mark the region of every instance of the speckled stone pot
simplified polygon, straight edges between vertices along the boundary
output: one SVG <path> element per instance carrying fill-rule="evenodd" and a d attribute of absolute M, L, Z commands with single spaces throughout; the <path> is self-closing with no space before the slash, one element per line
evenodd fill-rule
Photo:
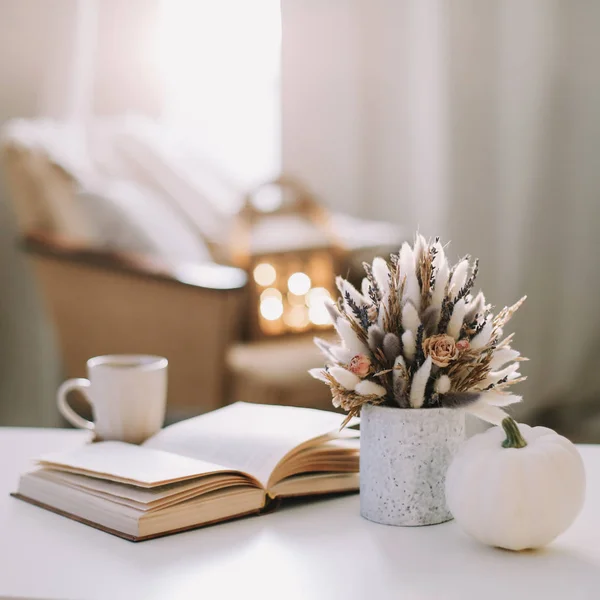
<path fill-rule="evenodd" d="M 361 409 L 360 498 L 361 515 L 367 519 L 384 524 L 400 526 L 417 526 L 441 523 L 452 519 L 445 500 L 445 475 L 453 456 L 465 437 L 465 418 L 463 410 L 441 409 L 404 409 L 366 405 Z"/>

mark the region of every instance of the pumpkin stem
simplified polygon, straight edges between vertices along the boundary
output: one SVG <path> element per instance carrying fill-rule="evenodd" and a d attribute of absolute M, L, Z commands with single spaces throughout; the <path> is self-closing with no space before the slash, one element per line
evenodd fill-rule
<path fill-rule="evenodd" d="M 505 448 L 515 448 L 519 449 L 528 446 L 520 431 L 516 422 L 511 417 L 507 417 L 502 421 L 502 425 L 507 437 L 501 445 Z"/>

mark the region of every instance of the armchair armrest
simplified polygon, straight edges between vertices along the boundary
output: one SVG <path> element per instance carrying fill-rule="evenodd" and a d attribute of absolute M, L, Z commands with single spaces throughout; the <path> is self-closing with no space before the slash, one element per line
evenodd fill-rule
<path fill-rule="evenodd" d="M 175 265 L 154 257 L 132 253 L 89 247 L 60 236 L 39 231 L 26 234 L 22 241 L 23 249 L 29 253 L 79 264 L 113 271 L 135 276 L 197 287 L 207 290 L 234 290 L 243 288 L 247 281 L 247 274 L 241 269 L 209 262 L 196 264 L 183 262 Z"/>

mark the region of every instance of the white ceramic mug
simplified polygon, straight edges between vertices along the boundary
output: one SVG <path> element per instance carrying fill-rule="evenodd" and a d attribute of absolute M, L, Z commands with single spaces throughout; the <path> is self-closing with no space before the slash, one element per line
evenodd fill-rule
<path fill-rule="evenodd" d="M 167 388 L 167 372 L 168 362 L 166 358 L 148 355 L 108 355 L 91 358 L 87 362 L 88 379 L 71 379 L 64 382 L 58 389 L 57 400 L 59 411 L 73 426 L 93 431 L 97 440 L 117 440 L 136 444 L 142 442 L 160 430 L 163 424 L 166 410 Z M 67 401 L 67 394 L 73 390 L 80 391 L 92 407 L 93 421 L 89 421 L 76 413 Z"/>

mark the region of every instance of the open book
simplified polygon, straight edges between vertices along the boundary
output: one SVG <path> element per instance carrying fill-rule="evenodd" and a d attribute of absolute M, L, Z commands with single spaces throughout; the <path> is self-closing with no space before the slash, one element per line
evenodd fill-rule
<path fill-rule="evenodd" d="M 291 496 L 322 494 L 358 490 L 359 448 L 358 432 L 350 429 L 339 431 L 344 416 L 329 412 L 302 408 L 237 403 L 216 411 L 169 426 L 139 446 L 110 441 L 87 444 L 73 451 L 48 455 L 38 460 L 38 468 L 21 476 L 16 497 L 130 540 L 139 541 L 261 511 L 272 499 Z"/>

